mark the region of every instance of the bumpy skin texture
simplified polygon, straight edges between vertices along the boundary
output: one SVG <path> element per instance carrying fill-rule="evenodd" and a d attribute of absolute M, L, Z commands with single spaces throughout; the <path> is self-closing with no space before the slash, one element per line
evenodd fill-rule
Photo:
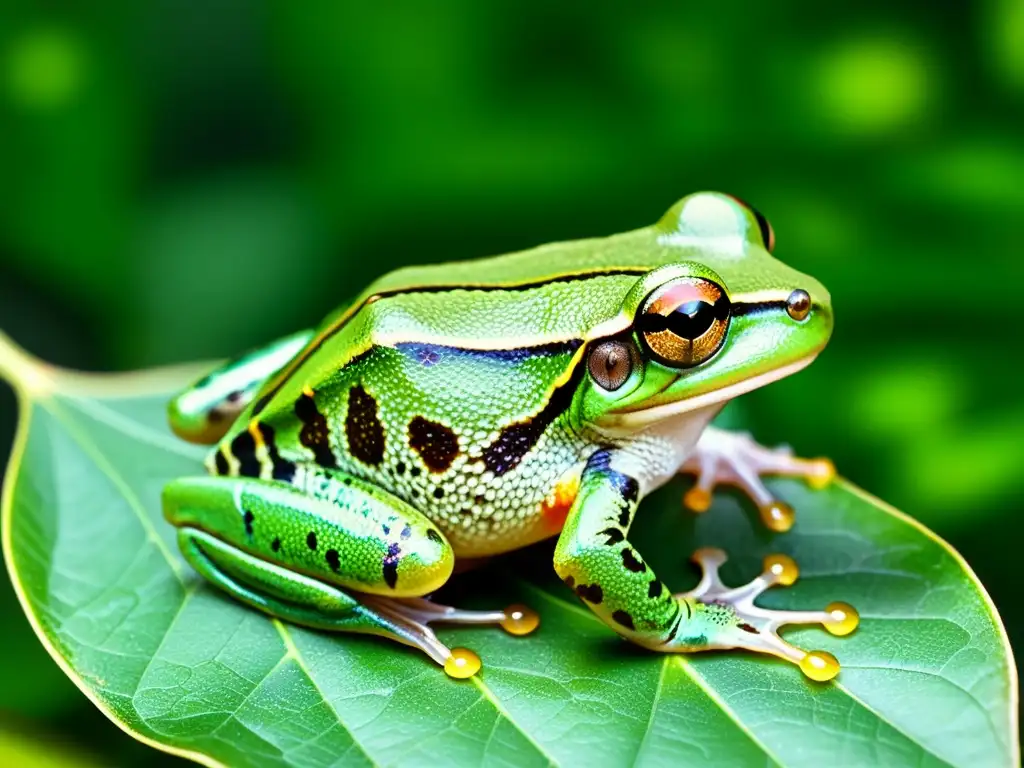
<path fill-rule="evenodd" d="M 169 484 L 167 495 L 173 500 L 175 520 L 179 526 L 197 528 L 218 539 L 229 540 L 236 536 L 240 518 L 247 548 L 264 553 L 311 577 L 357 591 L 398 597 L 417 596 L 441 587 L 452 573 L 454 562 L 452 550 L 434 525 L 420 513 L 364 481 L 336 474 L 325 478 L 315 493 L 306 493 L 282 483 L 274 484 L 248 478 L 202 478 Z"/>
<path fill-rule="evenodd" d="M 184 480 L 164 492 L 168 518 L 176 525 L 217 538 L 267 563 L 351 589 L 382 594 L 423 594 L 438 586 L 412 554 L 429 548 L 428 534 L 437 531 L 458 558 L 502 553 L 562 532 L 556 552 L 556 569 L 577 594 L 615 630 L 643 644 L 674 651 L 706 646 L 722 620 L 720 609 L 670 594 L 627 541 L 629 525 L 640 498 L 677 472 L 710 418 L 739 385 L 810 360 L 824 344 L 832 327 L 828 293 L 818 282 L 785 266 L 768 254 L 767 225 L 755 212 L 725 195 L 699 194 L 682 199 L 654 226 L 607 238 L 555 244 L 491 259 L 400 270 L 384 276 L 315 330 L 303 349 L 286 361 L 284 341 L 268 347 L 263 366 L 251 364 L 234 391 L 254 392 L 254 377 L 269 377 L 209 456 L 211 474 L 265 485 L 264 509 L 251 520 L 253 503 L 232 501 L 219 486 Z M 682 277 L 710 279 L 727 293 L 734 313 L 724 343 L 706 363 L 678 370 L 646 355 L 634 322 L 651 292 Z M 627 383 L 613 392 L 596 385 L 588 370 L 587 353 L 606 339 L 616 339 L 639 351 Z M 252 588 L 230 558 L 193 546 L 201 537 L 188 533 L 182 547 L 202 571 L 210 560 L 237 577 L 234 592 Z M 787 318 L 786 301 L 796 287 L 809 293 L 814 308 L 807 319 Z M 195 426 L 201 414 L 193 403 L 188 425 L 172 423 L 184 437 L 207 439 L 217 430 Z M 332 547 L 302 547 L 309 536 L 334 537 Z M 241 376 L 229 366 L 211 380 Z"/>
<path fill-rule="evenodd" d="M 479 261 L 399 270 L 372 284 L 354 304 L 324 322 L 306 349 L 269 382 L 220 444 L 230 474 L 249 474 L 256 465 L 248 433 L 250 418 L 271 429 L 281 462 L 333 466 L 382 486 L 435 521 L 463 557 L 501 553 L 559 532 L 566 510 L 558 504 L 558 481 L 568 488 L 594 450 L 611 441 L 582 423 L 580 385 L 587 375 L 581 362 L 586 341 L 628 329 L 634 318 L 621 312 L 628 293 L 654 268 L 692 260 L 714 269 L 726 283 L 735 302 L 769 293 L 780 301 L 796 286 L 808 287 L 818 303 L 828 303 L 828 293 L 814 280 L 783 266 L 763 249 L 755 220 L 739 205 L 712 206 L 692 195 L 667 213 L 662 225 L 606 238 L 548 245 L 528 251 Z M 699 231 L 683 234 L 675 231 L 683 202 L 711 208 L 699 222 L 714 233 L 719 226 L 737 234 L 716 242 Z M 784 353 L 770 342 L 788 342 L 781 334 L 744 354 L 743 365 L 751 368 L 759 355 L 773 368 Z M 274 468 L 262 461 L 260 474 L 273 477 Z M 299 470 L 293 480 L 303 488 L 307 473 Z M 714 221 L 731 214 L 733 221 Z"/>

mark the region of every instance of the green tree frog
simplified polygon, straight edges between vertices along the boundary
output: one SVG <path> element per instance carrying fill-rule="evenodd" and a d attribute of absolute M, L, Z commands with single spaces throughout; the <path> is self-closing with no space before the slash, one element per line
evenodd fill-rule
<path fill-rule="evenodd" d="M 767 557 L 764 572 L 745 587 L 727 588 L 717 577 L 725 553 L 711 548 L 694 553 L 704 575 L 694 591 L 673 595 L 628 540 L 639 500 L 682 470 L 698 477 L 683 501 L 697 512 L 707 509 L 716 483 L 736 484 L 752 498 L 770 529 L 785 532 L 793 523 L 793 510 L 772 496 L 760 478 L 772 472 L 826 484 L 835 472 L 828 460 L 804 460 L 707 425 L 728 400 L 805 368 L 827 344 L 833 323 L 829 294 L 820 283 L 773 258 L 773 233 L 765 217 L 732 196 L 698 192 L 677 202 L 655 225 L 604 238 L 559 243 L 476 261 L 406 268 L 385 275 L 315 329 L 287 337 L 217 369 L 175 398 L 169 406 L 171 428 L 184 439 L 213 445 L 205 476 L 174 480 L 163 491 L 163 505 L 186 559 L 208 580 L 245 603 L 287 621 L 316 628 L 384 635 L 420 649 L 454 677 L 470 677 L 481 665 L 472 650 L 446 647 L 429 627 L 433 622 L 494 623 L 517 635 L 537 627 L 538 615 L 523 605 L 492 611 L 459 610 L 426 599 L 451 577 L 456 562 L 505 553 L 557 535 L 553 566 L 564 583 L 611 629 L 637 644 L 666 653 L 738 648 L 768 653 L 796 663 L 811 679 L 828 680 L 840 670 L 834 656 L 797 649 L 776 633 L 783 624 L 820 624 L 838 636 L 856 628 L 858 614 L 844 602 L 813 611 L 767 610 L 753 603 L 768 586 L 793 583 L 798 568 L 786 555 Z"/>

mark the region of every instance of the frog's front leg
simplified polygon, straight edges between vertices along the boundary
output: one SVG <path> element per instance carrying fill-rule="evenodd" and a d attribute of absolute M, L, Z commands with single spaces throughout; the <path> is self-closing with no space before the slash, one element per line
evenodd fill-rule
<path fill-rule="evenodd" d="M 792 583 L 796 577 L 796 564 L 781 554 L 766 559 L 766 572 L 747 585 L 728 590 L 718 581 L 717 570 L 725 555 L 718 550 L 700 550 L 695 556 L 706 571 L 697 589 L 685 594 L 671 594 L 629 542 L 627 534 L 639 501 L 640 484 L 634 477 L 616 468 L 616 453 L 601 450 L 590 459 L 582 475 L 580 488 L 555 550 L 554 565 L 559 576 L 606 624 L 628 639 L 653 650 L 677 652 L 738 648 L 772 654 L 796 663 L 810 678 L 827 681 L 840 670 L 833 656 L 823 652 L 806 652 L 780 639 L 777 628 L 789 624 L 823 624 L 832 634 L 849 634 L 857 625 L 857 614 L 850 606 L 836 602 L 823 611 L 786 611 L 762 609 L 752 601 L 769 586 Z"/>
<path fill-rule="evenodd" d="M 703 432 L 694 450 L 679 471 L 696 476 L 695 485 L 684 495 L 683 504 L 694 512 L 705 512 L 710 506 L 715 485 L 724 484 L 736 486 L 754 501 L 766 526 L 776 532 L 787 532 L 794 524 L 794 512 L 791 506 L 773 496 L 761 479 L 765 474 L 803 478 L 814 488 L 824 488 L 835 476 L 835 467 L 829 459 L 803 459 L 796 457 L 788 447 L 767 448 L 754 441 L 749 434 L 733 432 L 708 426 Z"/>
<path fill-rule="evenodd" d="M 164 514 L 179 529 L 178 540 L 184 556 L 206 579 L 238 599 L 279 619 L 319 629 L 382 635 L 422 650 L 454 677 L 468 677 L 478 670 L 481 662 L 471 650 L 445 647 L 429 626 L 433 623 L 499 624 L 512 634 L 525 634 L 537 626 L 536 615 L 520 605 L 500 611 L 465 611 L 438 605 L 420 597 L 442 586 L 453 571 L 454 555 L 445 537 L 425 516 L 403 502 L 359 480 L 340 476 L 324 478 L 319 499 L 283 483 L 249 478 L 209 477 L 187 478 L 170 483 L 164 490 Z"/>

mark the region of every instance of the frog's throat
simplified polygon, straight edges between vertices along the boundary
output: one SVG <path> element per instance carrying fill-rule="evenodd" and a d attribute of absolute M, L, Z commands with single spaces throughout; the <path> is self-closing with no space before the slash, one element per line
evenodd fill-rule
<path fill-rule="evenodd" d="M 795 362 L 737 382 L 726 387 L 699 395 L 634 411 L 618 413 L 611 412 L 597 420 L 597 427 L 603 432 L 610 434 L 622 434 L 635 433 L 667 419 L 722 403 L 798 372 L 809 365 L 817 357 L 816 353 Z"/>

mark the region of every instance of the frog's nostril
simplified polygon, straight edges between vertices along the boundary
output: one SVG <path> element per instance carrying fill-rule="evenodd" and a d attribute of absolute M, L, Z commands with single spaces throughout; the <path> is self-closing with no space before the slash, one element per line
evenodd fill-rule
<path fill-rule="evenodd" d="M 803 321 L 809 315 L 812 303 L 811 298 L 807 291 L 800 289 L 795 289 L 790 295 L 786 302 L 786 306 L 787 312 L 791 318 L 797 321 Z"/>

